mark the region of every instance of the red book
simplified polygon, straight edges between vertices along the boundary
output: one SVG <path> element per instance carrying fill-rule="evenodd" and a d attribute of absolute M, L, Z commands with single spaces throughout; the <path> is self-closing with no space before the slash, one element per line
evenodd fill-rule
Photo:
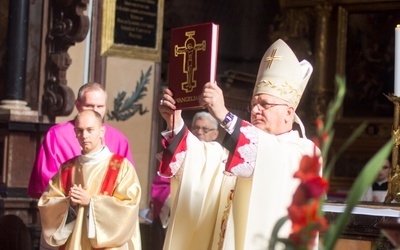
<path fill-rule="evenodd" d="M 219 25 L 212 23 L 201 24 L 173 29 L 171 33 L 170 61 L 169 70 L 169 89 L 173 92 L 173 96 L 176 101 L 177 109 L 195 109 L 200 107 L 199 102 L 199 97 L 202 92 L 204 85 L 208 82 L 215 82 L 216 78 L 218 44 L 219 30 Z"/>

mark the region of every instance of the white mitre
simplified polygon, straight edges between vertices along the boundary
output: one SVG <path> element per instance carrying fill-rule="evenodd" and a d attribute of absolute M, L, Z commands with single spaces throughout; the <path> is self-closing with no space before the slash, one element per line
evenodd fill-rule
<path fill-rule="evenodd" d="M 253 96 L 259 94 L 268 94 L 282 99 L 288 102 L 296 110 L 305 89 L 312 73 L 313 69 L 312 65 L 306 60 L 299 62 L 296 56 L 292 50 L 283 40 L 279 39 L 271 45 L 265 53 L 261 61 L 256 81 L 255 87 L 253 92 Z M 295 113 L 295 122 L 299 123 L 303 134 L 305 137 L 304 127 L 299 117 Z"/>

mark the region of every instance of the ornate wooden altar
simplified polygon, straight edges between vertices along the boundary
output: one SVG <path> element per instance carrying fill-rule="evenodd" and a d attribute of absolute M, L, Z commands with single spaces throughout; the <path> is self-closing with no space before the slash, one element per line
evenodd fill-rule
<path fill-rule="evenodd" d="M 364 202 L 355 207 L 354 209 L 348 223 L 346 228 L 342 234 L 340 239 L 336 245 L 335 249 L 375 249 L 380 250 L 389 249 L 393 249 L 393 245 L 382 233 L 382 229 L 387 225 L 397 224 L 398 220 L 400 217 L 400 205 L 381 206 L 381 204 Z M 338 203 L 331 203 L 327 202 L 324 207 L 325 217 L 331 225 L 337 218 L 344 209 L 344 204 Z"/>

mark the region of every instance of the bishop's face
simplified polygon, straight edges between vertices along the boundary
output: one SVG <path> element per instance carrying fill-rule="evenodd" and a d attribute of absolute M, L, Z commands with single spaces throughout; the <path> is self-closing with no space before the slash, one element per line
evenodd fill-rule
<path fill-rule="evenodd" d="M 294 111 L 293 107 L 290 107 L 288 103 L 280 98 L 267 94 L 258 94 L 253 97 L 251 102 L 250 109 L 251 116 L 250 114 L 251 123 L 258 128 L 270 134 L 278 135 L 290 131 L 292 128 L 293 117 Z"/>
<path fill-rule="evenodd" d="M 75 130 L 76 136 L 82 149 L 83 154 L 87 154 L 95 152 L 99 150 L 102 146 L 102 138 L 104 138 L 105 128 L 106 127 L 102 126 L 101 119 L 95 117 L 92 112 L 87 112 L 83 111 L 77 118 L 75 121 Z"/>

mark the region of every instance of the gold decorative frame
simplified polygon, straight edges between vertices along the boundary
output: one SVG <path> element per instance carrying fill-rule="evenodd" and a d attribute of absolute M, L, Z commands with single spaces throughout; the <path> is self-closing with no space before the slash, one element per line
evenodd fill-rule
<path fill-rule="evenodd" d="M 115 56 L 133 58 L 143 59 L 157 62 L 161 62 L 162 40 L 163 14 L 164 12 L 164 0 L 154 0 L 158 2 L 157 14 L 156 35 L 156 43 L 154 48 L 143 47 L 134 45 L 120 44 L 114 43 L 115 28 L 116 6 L 116 0 L 104 0 L 103 5 L 102 35 L 101 40 L 101 56 Z"/>
<path fill-rule="evenodd" d="M 358 24 L 364 20 L 351 19 L 351 17 L 367 19 L 371 17 L 379 19 L 380 16 L 388 15 L 396 10 L 400 10 L 400 3 L 369 3 L 361 5 L 344 5 L 338 7 L 336 69 L 336 74 L 341 75 L 346 77 L 347 87 L 347 94 L 340 115 L 340 119 L 351 120 L 371 120 L 390 121 L 393 113 L 393 105 L 383 94 L 379 95 L 379 91 L 388 94 L 393 88 L 393 81 L 384 80 L 383 76 L 371 73 L 375 69 L 381 67 L 387 69 L 391 62 L 381 62 L 374 64 L 370 61 L 374 59 L 378 60 L 384 57 L 383 53 L 394 57 L 394 52 L 388 51 L 391 46 L 389 42 L 394 40 L 394 33 L 395 25 L 391 26 L 387 24 L 380 24 L 380 30 L 385 30 L 390 33 L 391 30 L 392 37 L 388 36 L 383 36 L 378 34 L 374 36 L 370 34 L 355 39 L 351 37 L 353 33 L 349 29 L 350 26 L 355 26 L 359 25 L 363 28 L 367 28 L 371 31 L 374 27 L 368 26 L 368 23 Z M 357 44 L 359 40 L 364 42 L 360 46 L 367 47 L 360 49 L 359 54 L 364 56 L 359 59 L 352 59 L 351 52 L 360 48 L 351 46 L 352 43 Z M 374 58 L 369 61 L 365 58 L 367 50 L 371 53 L 379 54 L 381 58 Z M 372 109 L 364 109 L 364 107 L 370 104 L 369 100 L 375 102 L 375 106 L 382 109 L 375 111 Z M 370 74 L 363 77 L 369 80 L 357 82 L 353 79 L 361 79 L 363 75 L 358 76 L 354 72 Z M 371 86 L 373 81 L 371 79 L 376 80 L 376 82 L 383 85 L 375 85 L 375 90 L 372 86 L 369 90 L 364 90 L 367 86 Z M 362 99 L 361 96 L 368 95 L 367 91 L 374 93 L 375 97 L 366 98 Z M 361 64 L 366 65 L 363 70 L 353 71 L 356 67 L 361 68 Z M 364 30 L 360 30 L 359 35 L 363 35 Z M 376 42 L 386 42 L 387 46 Z M 358 105 L 365 106 L 358 109 L 359 113 L 357 111 Z M 351 59 L 354 63 L 348 63 Z M 377 51 L 371 51 L 375 48 Z M 388 17 L 385 21 L 389 21 Z M 389 72 L 386 76 L 390 76 Z"/>
<path fill-rule="evenodd" d="M 352 111 L 345 114 L 345 109 L 354 109 L 350 102 L 346 104 L 345 102 L 336 120 L 335 127 L 336 134 L 332 144 L 332 154 L 338 151 L 351 133 L 363 122 L 368 124 L 365 130 L 339 159 L 335 166 L 331 176 L 332 189 L 345 190 L 349 189 L 360 171 L 365 164 L 379 149 L 383 145 L 390 139 L 392 131 L 393 121 L 393 111 L 388 111 L 385 115 L 377 116 L 372 112 L 361 115 L 356 114 Z M 352 24 L 351 15 L 382 15 L 383 12 L 387 14 L 396 10 L 400 10 L 400 2 L 371 2 L 360 4 L 344 4 L 337 7 L 337 31 L 330 33 L 337 37 L 336 42 L 336 63 L 334 73 L 346 77 L 347 91 L 355 86 L 355 82 L 350 79 L 358 79 L 350 74 L 354 72 L 347 69 L 346 63 L 353 61 L 348 59 L 349 52 L 354 48 L 350 46 L 352 37 L 348 27 Z M 384 96 L 389 90 L 382 91 L 382 102 L 388 107 L 393 108 L 393 104 Z M 357 105 L 366 105 L 366 102 L 360 101 Z M 392 28 L 394 37 L 395 24 L 387 29 Z M 357 63 L 366 62 L 363 60 L 359 60 Z M 361 36 L 357 39 L 364 41 Z M 372 30 L 366 23 L 364 25 Z M 394 84 L 394 82 L 388 82 L 388 84 Z M 393 38 L 388 37 L 388 41 Z"/>

